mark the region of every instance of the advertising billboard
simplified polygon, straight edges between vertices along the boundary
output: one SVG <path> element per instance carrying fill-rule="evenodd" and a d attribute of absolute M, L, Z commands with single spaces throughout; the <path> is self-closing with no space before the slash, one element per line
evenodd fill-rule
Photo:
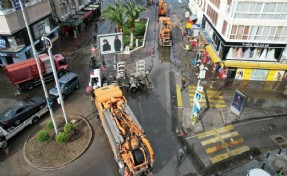
<path fill-rule="evenodd" d="M 98 43 L 99 49 L 100 47 L 100 54 L 109 54 L 123 52 L 123 47 L 124 49 L 123 42 L 123 33 L 113 33 L 111 34 L 97 35 Z"/>
<path fill-rule="evenodd" d="M 232 112 L 238 116 L 240 115 L 243 109 L 244 103 L 246 99 L 246 96 L 242 93 L 240 91 L 236 90 L 234 94 L 230 109 Z"/>

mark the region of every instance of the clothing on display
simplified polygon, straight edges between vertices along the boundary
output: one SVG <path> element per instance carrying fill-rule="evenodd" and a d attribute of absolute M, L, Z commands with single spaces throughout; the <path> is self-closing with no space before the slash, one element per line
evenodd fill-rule
<path fill-rule="evenodd" d="M 249 48 L 247 48 L 244 53 L 243 58 L 244 59 L 250 59 L 251 53 L 251 49 Z"/>
<path fill-rule="evenodd" d="M 232 51 L 232 58 L 236 58 L 237 54 L 237 52 L 238 48 L 236 47 L 234 47 Z"/>
<path fill-rule="evenodd" d="M 275 54 L 275 50 L 273 47 L 272 49 L 268 49 L 268 51 L 266 57 L 267 60 L 276 60 L 275 56 L 274 58 Z"/>
<path fill-rule="evenodd" d="M 226 57 L 226 59 L 231 59 L 232 57 L 233 48 L 231 47 L 230 47 Z"/>
<path fill-rule="evenodd" d="M 252 60 L 253 59 L 258 59 L 260 55 L 261 51 L 261 49 L 257 48 L 255 48 L 253 52 Z"/>
<path fill-rule="evenodd" d="M 263 49 L 263 51 L 260 56 L 259 59 L 261 60 L 265 60 L 266 59 L 267 49 Z"/>
<path fill-rule="evenodd" d="M 237 51 L 236 59 L 240 59 L 243 58 L 244 55 L 242 47 L 241 49 L 240 47 Z"/>

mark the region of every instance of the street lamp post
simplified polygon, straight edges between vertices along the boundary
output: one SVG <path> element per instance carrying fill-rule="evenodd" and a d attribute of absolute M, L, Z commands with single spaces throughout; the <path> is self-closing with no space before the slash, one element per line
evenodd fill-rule
<path fill-rule="evenodd" d="M 64 103 L 62 95 L 62 92 L 58 81 L 58 77 L 54 62 L 53 58 L 51 57 L 53 56 L 52 53 L 51 49 L 52 47 L 52 43 L 50 39 L 44 36 L 42 36 L 41 39 L 43 42 L 45 39 L 49 41 L 48 53 L 50 61 L 52 68 L 53 73 L 56 84 L 57 90 L 59 95 L 60 101 L 61 106 L 65 121 L 66 125 L 68 122 L 67 118 L 64 107 Z"/>
<path fill-rule="evenodd" d="M 54 128 L 56 134 L 58 134 L 58 131 L 56 123 L 50 101 L 49 96 L 47 91 L 45 82 L 42 74 L 42 70 L 40 66 L 38 55 L 35 48 L 33 40 L 28 23 L 27 24 L 26 14 L 25 14 L 22 2 L 22 0 L 19 0 L 19 2 L 21 9 L 24 20 L 25 25 L 27 29 L 28 34 L 31 45 L 31 46 L 34 56 L 36 62 L 37 68 L 38 69 L 41 82 L 45 96 L 50 113 Z"/>

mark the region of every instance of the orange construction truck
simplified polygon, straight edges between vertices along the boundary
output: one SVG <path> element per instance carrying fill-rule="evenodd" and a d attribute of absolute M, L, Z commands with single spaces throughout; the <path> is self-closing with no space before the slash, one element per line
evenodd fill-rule
<path fill-rule="evenodd" d="M 152 148 L 141 126 L 128 105 L 123 93 L 119 87 L 114 85 L 105 86 L 105 87 L 94 89 L 94 100 L 102 126 L 108 137 L 116 162 L 118 163 L 120 175 L 123 176 L 151 176 L 154 160 L 154 153 Z"/>

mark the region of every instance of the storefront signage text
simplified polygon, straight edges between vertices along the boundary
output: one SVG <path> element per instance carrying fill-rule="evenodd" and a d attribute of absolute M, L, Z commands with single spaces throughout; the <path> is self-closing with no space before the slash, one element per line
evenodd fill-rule
<path fill-rule="evenodd" d="M 269 44 L 255 43 L 243 43 L 241 44 L 245 47 L 260 47 L 264 48 L 265 47 L 269 47 Z"/>

